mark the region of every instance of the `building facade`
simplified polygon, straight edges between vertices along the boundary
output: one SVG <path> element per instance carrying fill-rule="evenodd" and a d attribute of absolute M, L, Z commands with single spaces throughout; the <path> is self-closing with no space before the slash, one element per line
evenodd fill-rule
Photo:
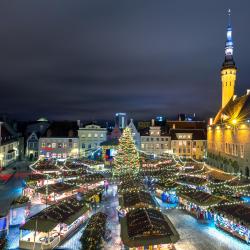
<path fill-rule="evenodd" d="M 19 159 L 23 156 L 23 137 L 22 137 L 11 128 L 8 124 L 4 122 L 0 122 L 0 169 L 7 166 L 12 163 Z"/>
<path fill-rule="evenodd" d="M 79 150 L 80 156 L 86 157 L 90 155 L 96 150 L 99 148 L 101 143 L 107 140 L 107 129 L 95 124 L 89 124 L 91 125 L 87 125 L 84 127 L 79 128 L 78 132 L 79 142 Z"/>
<path fill-rule="evenodd" d="M 221 70 L 222 100 L 220 109 L 215 117 L 208 126 L 208 130 L 207 134 L 208 140 L 208 157 L 207 159 L 208 163 L 229 172 L 240 173 L 245 176 L 249 177 L 250 165 L 250 92 L 248 89 L 245 95 L 238 97 L 235 94 L 235 86 L 237 70 L 233 56 L 233 45 L 230 11 L 229 14 L 229 20 L 227 30 L 227 36 L 225 48 L 225 58 Z"/>
<path fill-rule="evenodd" d="M 39 138 L 45 134 L 50 125 L 47 119 L 43 118 L 40 118 L 35 122 L 28 125 L 25 132 L 26 144 L 25 153 L 26 157 L 30 160 L 35 160 L 38 158 L 39 154 Z"/>
<path fill-rule="evenodd" d="M 69 157 L 75 158 L 79 156 L 79 139 L 77 135 L 77 131 L 78 127 L 76 122 L 54 122 L 48 128 L 45 135 L 39 138 L 39 157 L 54 158 L 61 159 L 65 159 Z"/>
<path fill-rule="evenodd" d="M 133 138 L 134 141 L 137 148 L 138 149 L 140 149 L 141 145 L 141 139 L 140 134 L 137 130 L 133 122 L 133 119 L 130 119 L 130 122 L 128 126 L 130 128 Z"/>
<path fill-rule="evenodd" d="M 171 137 L 166 133 L 162 130 L 160 126 L 151 126 L 148 131 L 141 135 L 141 150 L 146 153 L 151 154 L 161 155 L 170 152 L 171 142 Z"/>
<path fill-rule="evenodd" d="M 174 154 L 185 159 L 190 158 L 192 158 L 198 160 L 204 160 L 204 159 L 206 152 L 207 139 L 206 138 L 206 131 L 202 129 L 170 129 L 171 141 L 171 149 Z"/>

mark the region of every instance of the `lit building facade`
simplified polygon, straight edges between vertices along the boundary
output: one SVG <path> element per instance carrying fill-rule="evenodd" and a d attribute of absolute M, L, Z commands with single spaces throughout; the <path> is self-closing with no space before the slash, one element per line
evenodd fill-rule
<path fill-rule="evenodd" d="M 171 141 L 171 149 L 174 154 L 180 157 L 185 158 L 192 158 L 198 160 L 203 160 L 205 156 L 207 146 L 206 131 L 202 129 L 170 129 Z"/>
<path fill-rule="evenodd" d="M 78 133 L 79 140 L 79 144 L 80 156 L 84 156 L 85 157 L 90 155 L 96 150 L 99 148 L 101 143 L 107 140 L 107 129 L 95 124 L 91 124 L 89 125 L 84 126 L 86 127 L 79 128 Z"/>
<path fill-rule="evenodd" d="M 147 153 L 151 154 L 155 154 L 160 155 L 165 153 L 169 153 L 169 152 L 171 145 L 171 137 L 166 133 L 164 132 L 160 126 L 151 126 L 149 129 L 149 131 L 142 135 L 141 136 L 141 150 Z"/>
<path fill-rule="evenodd" d="M 221 71 L 222 95 L 222 102 L 221 107 L 214 119 L 209 122 L 207 135 L 208 143 L 208 156 L 207 160 L 209 164 L 216 166 L 228 172 L 240 173 L 245 176 L 249 177 L 250 165 L 250 93 L 248 89 L 245 95 L 238 97 L 235 94 L 235 85 L 237 69 L 233 57 L 233 49 L 232 30 L 230 18 L 230 11 L 228 12 L 229 20 L 227 30 L 227 37 L 225 49 L 225 59 L 222 66 Z"/>
<path fill-rule="evenodd" d="M 79 153 L 79 149 L 78 147 L 79 143 L 79 139 L 76 137 L 46 137 L 41 137 L 39 140 L 39 156 L 45 157 L 46 158 L 50 158 L 65 159 L 69 157 L 75 158 L 78 157 Z"/>
<path fill-rule="evenodd" d="M 23 137 L 20 137 L 19 134 L 14 131 L 8 124 L 4 122 L 0 122 L 0 169 L 7 166 L 15 161 L 23 155 Z"/>
<path fill-rule="evenodd" d="M 61 159 L 65 159 L 69 157 L 75 158 L 79 156 L 79 139 L 77 135 L 77 131 L 78 127 L 76 122 L 53 122 L 49 127 L 45 135 L 39 138 L 39 157 L 54 158 Z"/>
<path fill-rule="evenodd" d="M 25 132 L 26 142 L 26 146 L 25 153 L 26 157 L 30 160 L 34 160 L 38 158 L 39 152 L 39 138 L 44 135 L 50 125 L 47 119 L 43 118 L 40 118 L 35 122 L 28 125 Z"/>

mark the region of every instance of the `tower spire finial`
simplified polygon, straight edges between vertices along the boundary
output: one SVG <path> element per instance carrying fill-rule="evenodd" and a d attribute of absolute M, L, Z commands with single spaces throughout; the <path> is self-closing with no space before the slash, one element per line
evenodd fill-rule
<path fill-rule="evenodd" d="M 231 9 L 228 9 L 228 27 L 232 26 L 231 25 Z"/>

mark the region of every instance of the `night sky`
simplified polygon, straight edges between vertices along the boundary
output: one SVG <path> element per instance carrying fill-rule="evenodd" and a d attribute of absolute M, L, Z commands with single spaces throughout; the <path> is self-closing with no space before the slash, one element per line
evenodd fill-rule
<path fill-rule="evenodd" d="M 205 1 L 131 0 L 91 0 L 87 1 L 59 0 L 19 1 L 1 1 L 0 6 L 0 113 L 7 113 L 18 119 L 36 119 L 42 116 L 51 119 L 111 119 L 115 112 L 125 112 L 137 119 L 145 119 L 157 114 L 162 114 L 169 117 L 179 113 L 196 113 L 201 117 L 213 116 L 220 106 L 221 100 L 220 68 L 224 58 L 224 48 L 226 36 L 227 9 L 231 7 L 234 44 L 234 56 L 238 69 L 237 94 L 242 95 L 249 87 L 250 34 L 249 30 L 250 18 L 250 1 L 233 1 L 213 0 Z"/>

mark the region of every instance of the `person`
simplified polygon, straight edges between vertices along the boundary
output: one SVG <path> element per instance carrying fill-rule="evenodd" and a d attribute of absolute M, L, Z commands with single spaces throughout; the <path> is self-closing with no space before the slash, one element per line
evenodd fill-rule
<path fill-rule="evenodd" d="M 101 203 L 102 199 L 102 192 L 100 192 L 99 195 L 99 200 Z"/>

